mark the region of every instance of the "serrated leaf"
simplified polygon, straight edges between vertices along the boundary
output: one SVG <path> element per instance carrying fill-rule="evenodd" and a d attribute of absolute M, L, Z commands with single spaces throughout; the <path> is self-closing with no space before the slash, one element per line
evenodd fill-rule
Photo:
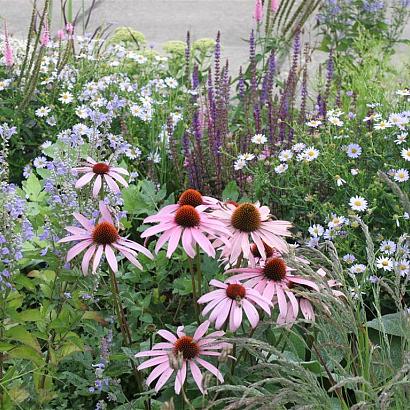
<path fill-rule="evenodd" d="M 31 346 L 32 347 L 40 353 L 41 353 L 41 349 L 39 344 L 37 338 L 26 330 L 24 326 L 16 326 L 7 330 L 5 334 L 6 338 L 15 341 L 17 341 L 25 345 Z"/>
<path fill-rule="evenodd" d="M 8 356 L 11 358 L 22 359 L 28 360 L 32 362 L 39 367 L 43 366 L 44 364 L 44 360 L 42 356 L 33 348 L 29 346 L 18 346 L 8 352 Z"/>

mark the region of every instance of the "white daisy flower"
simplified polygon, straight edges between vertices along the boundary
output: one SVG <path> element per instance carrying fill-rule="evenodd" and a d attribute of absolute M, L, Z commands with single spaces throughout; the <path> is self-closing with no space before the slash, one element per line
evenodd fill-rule
<path fill-rule="evenodd" d="M 305 160 L 310 162 L 311 161 L 315 160 L 319 155 L 319 150 L 318 150 L 313 147 L 309 147 L 304 150 L 303 154 L 302 154 Z"/>
<path fill-rule="evenodd" d="M 390 255 L 394 254 L 397 248 L 396 243 L 390 240 L 385 240 L 381 242 L 379 249 L 382 253 L 386 253 L 386 254 Z"/>
<path fill-rule="evenodd" d="M 343 126 L 344 122 L 337 117 L 333 116 L 335 117 L 329 117 L 328 120 L 331 124 L 339 127 Z"/>
<path fill-rule="evenodd" d="M 293 152 L 290 150 L 282 150 L 278 155 L 279 160 L 282 162 L 286 162 L 290 160 L 293 156 Z"/>
<path fill-rule="evenodd" d="M 246 160 L 242 159 L 243 158 L 239 158 L 235 161 L 234 165 L 234 169 L 236 170 L 240 170 L 244 168 L 247 164 Z"/>
<path fill-rule="evenodd" d="M 408 88 L 404 89 L 398 90 L 396 92 L 397 95 L 404 96 L 410 96 L 410 89 L 406 89 Z"/>
<path fill-rule="evenodd" d="M 68 92 L 63 92 L 65 93 L 60 94 L 60 98 L 58 99 L 61 103 L 66 104 L 68 104 L 72 102 L 73 100 L 73 96 L 72 94 Z"/>
<path fill-rule="evenodd" d="M 385 257 L 380 257 L 376 259 L 376 267 L 385 271 L 392 271 L 393 267 L 393 261 L 391 258 Z"/>
<path fill-rule="evenodd" d="M 355 264 L 349 268 L 349 272 L 353 274 L 357 274 L 364 273 L 366 270 L 366 265 L 362 264 Z"/>
<path fill-rule="evenodd" d="M 349 171 L 352 173 L 350 174 L 354 176 L 358 175 L 359 171 L 359 169 L 353 168 Z"/>
<path fill-rule="evenodd" d="M 349 158 L 355 159 L 359 157 L 361 155 L 362 151 L 362 149 L 360 145 L 352 143 L 353 144 L 349 144 L 346 148 L 346 152 Z"/>
<path fill-rule="evenodd" d="M 410 161 L 410 148 L 403 148 L 401 152 L 401 156 L 407 161 Z"/>
<path fill-rule="evenodd" d="M 281 174 L 285 172 L 288 168 L 288 164 L 284 163 L 281 163 L 281 164 L 275 167 L 274 170 L 277 174 Z"/>
<path fill-rule="evenodd" d="M 378 123 L 374 125 L 374 129 L 379 130 L 383 130 L 392 127 L 392 124 L 390 122 L 383 120 Z"/>
<path fill-rule="evenodd" d="M 337 186 L 341 186 L 345 184 L 346 182 L 346 180 L 342 179 L 340 175 L 336 175 L 335 177 Z"/>
<path fill-rule="evenodd" d="M 409 171 L 406 169 L 398 169 L 394 174 L 394 180 L 398 182 L 405 182 L 409 180 Z"/>
<path fill-rule="evenodd" d="M 347 254 L 345 255 L 344 255 L 342 259 L 343 259 L 344 262 L 350 265 L 356 260 L 355 256 L 351 254 Z"/>
<path fill-rule="evenodd" d="M 302 143 L 298 143 L 292 146 L 292 150 L 295 152 L 300 152 L 304 150 L 306 146 L 306 144 Z"/>
<path fill-rule="evenodd" d="M 265 144 L 267 142 L 267 138 L 262 134 L 256 134 L 251 138 L 252 143 L 259 144 Z"/>
<path fill-rule="evenodd" d="M 322 122 L 318 120 L 311 120 L 305 124 L 310 127 L 317 128 L 322 124 Z"/>
<path fill-rule="evenodd" d="M 322 225 L 318 224 L 315 224 L 310 227 L 309 228 L 308 230 L 311 236 L 315 237 L 319 237 L 323 235 L 324 231 L 324 229 Z"/>
<path fill-rule="evenodd" d="M 368 205 L 367 201 L 362 197 L 358 196 L 356 196 L 350 198 L 349 204 L 352 210 L 356 211 L 361 212 L 365 211 L 367 209 Z"/>
<path fill-rule="evenodd" d="M 396 140 L 394 141 L 397 145 L 401 145 L 401 144 L 406 142 L 408 133 L 406 132 L 405 132 L 401 133 L 401 134 L 397 136 Z"/>
<path fill-rule="evenodd" d="M 394 263 L 397 270 L 402 277 L 407 276 L 410 274 L 410 263 L 408 260 L 404 259 L 401 260 Z"/>
<path fill-rule="evenodd" d="M 35 111 L 35 115 L 40 118 L 47 117 L 51 111 L 51 109 L 45 106 L 42 106 Z"/>

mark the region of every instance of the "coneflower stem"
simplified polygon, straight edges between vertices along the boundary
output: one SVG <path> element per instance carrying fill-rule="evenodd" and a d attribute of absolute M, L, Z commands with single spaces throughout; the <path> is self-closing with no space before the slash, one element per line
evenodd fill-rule
<path fill-rule="evenodd" d="M 111 269 L 109 269 L 110 276 L 113 296 L 114 308 L 117 314 L 118 319 L 123 337 L 124 344 L 127 346 L 131 346 L 132 342 L 131 330 L 126 319 L 124 311 L 120 299 L 118 283 L 116 279 L 114 271 Z M 131 365 L 137 385 L 138 392 L 143 392 L 143 387 L 141 375 L 137 368 L 130 358 Z M 145 406 L 147 409 L 147 402 L 145 402 Z"/>
<path fill-rule="evenodd" d="M 201 264 L 199 248 L 198 243 L 196 246 L 196 256 L 195 254 L 196 264 L 197 275 L 198 285 L 198 296 L 201 297 L 202 295 L 202 277 Z"/>
<path fill-rule="evenodd" d="M 198 325 L 200 324 L 199 318 L 199 314 L 197 300 L 196 282 L 195 273 L 193 259 L 189 257 L 188 259 L 189 263 L 189 267 L 191 275 L 193 299 L 195 314 Z"/>

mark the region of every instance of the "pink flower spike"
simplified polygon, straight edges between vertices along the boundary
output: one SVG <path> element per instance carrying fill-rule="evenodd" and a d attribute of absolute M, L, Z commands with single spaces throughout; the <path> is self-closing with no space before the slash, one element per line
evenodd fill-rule
<path fill-rule="evenodd" d="M 251 250 L 250 241 L 254 242 L 262 259 L 266 259 L 267 247 L 273 248 L 280 253 L 287 253 L 288 249 L 287 243 L 282 237 L 291 235 L 289 230 L 292 226 L 290 222 L 284 221 L 272 220 L 268 206 L 261 206 L 258 202 L 254 204 L 250 203 L 243 203 L 239 204 L 227 203 L 210 214 L 217 220 L 223 222 L 230 232 L 229 243 L 222 247 L 222 258 L 227 258 L 231 264 L 235 264 L 241 254 L 245 259 L 249 259 Z"/>
<path fill-rule="evenodd" d="M 92 272 L 95 273 L 100 263 L 102 255 L 104 254 L 110 267 L 114 272 L 118 272 L 118 264 L 114 250 L 118 251 L 135 266 L 142 270 L 143 268 L 139 261 L 137 260 L 138 252 L 142 253 L 153 260 L 153 256 L 150 251 L 141 245 L 120 236 L 117 229 L 114 224 L 111 214 L 104 202 L 100 201 L 99 206 L 101 217 L 97 224 L 94 224 L 82 215 L 78 213 L 74 214 L 75 219 L 81 224 L 83 228 L 73 227 L 66 227 L 66 230 L 73 235 L 63 238 L 58 242 L 62 243 L 74 241 L 79 241 L 67 252 L 67 261 L 71 260 L 85 250 L 81 264 L 83 274 L 87 275 L 92 258 Z"/>
<path fill-rule="evenodd" d="M 5 63 L 7 67 L 11 67 L 14 65 L 14 61 L 13 50 L 9 42 L 9 38 L 7 26 L 7 24 L 5 21 L 4 26 L 4 55 Z"/>
<path fill-rule="evenodd" d="M 197 243 L 203 251 L 211 257 L 215 257 L 215 249 L 209 239 L 223 238 L 229 234 L 229 232 L 222 223 L 211 218 L 204 210 L 201 206 L 194 207 L 190 205 L 180 205 L 175 212 L 175 208 L 169 208 L 169 212 L 163 212 L 161 209 L 156 215 L 146 218 L 143 222 L 159 221 L 158 225 L 151 227 L 144 231 L 141 237 L 146 238 L 161 233 L 155 249 L 156 254 L 168 241 L 167 257 L 170 258 L 175 251 L 181 241 L 184 250 L 189 257 L 193 258 L 196 253 L 195 247 Z"/>
<path fill-rule="evenodd" d="M 57 31 L 57 38 L 61 41 L 65 40 L 66 34 L 65 36 L 65 31 L 61 29 Z"/>
<path fill-rule="evenodd" d="M 278 11 L 280 4 L 280 0 L 270 0 L 271 2 L 271 11 L 275 13 L 276 12 Z"/>
<path fill-rule="evenodd" d="M 259 24 L 262 22 L 263 18 L 263 7 L 262 0 L 256 0 L 255 2 L 254 17 L 258 24 Z"/>
<path fill-rule="evenodd" d="M 92 192 L 94 197 L 97 197 L 101 189 L 103 181 L 105 182 L 110 190 L 115 193 L 119 193 L 120 189 L 117 183 L 118 182 L 125 187 L 129 185 L 126 181 L 120 174 L 129 175 L 127 171 L 123 168 L 115 167 L 103 162 L 98 163 L 88 156 L 86 166 L 73 168 L 73 170 L 79 173 L 84 173 L 84 175 L 78 179 L 75 185 L 77 189 L 81 188 L 90 183 L 93 178 L 95 179 Z"/>
<path fill-rule="evenodd" d="M 43 47 L 47 47 L 50 41 L 50 33 L 49 31 L 48 18 L 46 14 L 44 21 L 43 28 L 40 38 L 40 43 Z"/>
<path fill-rule="evenodd" d="M 218 332 L 218 336 L 212 333 L 207 336 L 204 336 L 208 330 L 210 322 L 205 320 L 196 330 L 194 336 L 188 336 L 183 333 L 183 327 L 178 328 L 176 336 L 167 330 L 161 330 L 158 332 L 168 343 L 159 343 L 153 346 L 152 350 L 139 352 L 135 356 L 136 358 L 147 357 L 154 357 L 138 366 L 138 370 L 154 367 L 146 382 L 149 386 L 154 380 L 158 379 L 154 389 L 158 392 L 162 388 L 175 372 L 175 393 L 179 395 L 186 380 L 188 365 L 196 385 L 203 394 L 205 393 L 202 383 L 202 374 L 198 364 L 217 377 L 220 382 L 224 381 L 223 377 L 219 370 L 209 362 L 204 360 L 201 356 L 219 356 L 222 349 L 231 349 L 232 346 L 228 343 L 223 342 L 218 338 L 224 335 L 224 332 Z M 212 340 L 209 336 L 215 336 Z"/>

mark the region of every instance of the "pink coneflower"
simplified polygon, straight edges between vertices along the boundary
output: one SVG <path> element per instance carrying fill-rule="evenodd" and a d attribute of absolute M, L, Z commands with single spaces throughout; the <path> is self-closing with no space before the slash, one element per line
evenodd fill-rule
<path fill-rule="evenodd" d="M 207 236 L 208 235 L 211 239 L 218 238 L 227 241 L 223 238 L 230 234 L 221 222 L 214 219 L 204 212 L 208 205 L 202 205 L 195 207 L 191 205 L 179 205 L 176 212 L 160 212 L 145 219 L 143 223 L 152 222 L 159 222 L 159 224 L 144 231 L 141 237 L 146 238 L 157 234 L 163 232 L 156 245 L 155 250 L 157 254 L 164 244 L 169 242 L 167 253 L 168 259 L 175 252 L 181 238 L 183 248 L 188 255 L 192 258 L 196 255 L 195 246 L 197 243 L 210 257 L 215 257 L 215 250 Z"/>
<path fill-rule="evenodd" d="M 213 332 L 204 337 L 210 325 L 210 321 L 205 321 L 196 330 L 193 336 L 188 336 L 183 332 L 184 326 L 177 327 L 177 337 L 172 333 L 167 330 L 161 330 L 157 333 L 168 342 L 155 344 L 151 350 L 138 353 L 134 357 L 154 357 L 139 365 L 138 370 L 156 366 L 147 379 L 146 383 L 150 385 L 154 380 L 158 378 L 155 389 L 158 392 L 170 378 L 176 369 L 175 388 L 176 394 L 179 394 L 186 379 L 188 365 L 189 365 L 193 378 L 199 389 L 203 393 L 205 393 L 202 384 L 202 374 L 198 364 L 217 377 L 222 384 L 224 380 L 221 373 L 215 366 L 201 358 L 201 356 L 220 356 L 221 352 L 217 351 L 223 349 L 229 349 L 231 345 L 220 340 L 219 338 L 224 335 L 224 331 L 219 331 Z"/>
<path fill-rule="evenodd" d="M 169 214 L 174 212 L 182 206 L 185 205 L 189 205 L 195 207 L 202 205 L 206 205 L 210 207 L 213 207 L 219 203 L 219 200 L 208 196 L 204 196 L 198 191 L 194 189 L 187 189 L 181 194 L 177 203 L 175 204 L 168 205 L 164 207 L 160 210 L 158 214 L 164 214 L 168 213 Z M 147 218 L 148 223 L 150 218 Z"/>
<path fill-rule="evenodd" d="M 299 303 L 300 311 L 306 320 L 314 322 L 315 318 L 314 308 L 310 300 L 305 297 L 306 296 L 296 295 Z M 293 309 L 288 301 L 288 308 L 286 317 L 279 314 L 277 321 L 278 324 L 287 324 L 292 323 L 295 321 L 298 314 L 298 310 Z M 341 283 L 333 279 L 326 281 L 327 287 L 329 288 L 333 296 L 338 298 L 345 297 L 344 293 L 338 290 L 333 288 L 341 286 Z M 316 273 L 325 279 L 326 273 L 327 272 L 320 268 Z M 325 310 L 330 313 L 328 307 L 321 302 L 320 302 Z M 320 289 L 324 289 L 326 286 L 320 285 Z"/>
<path fill-rule="evenodd" d="M 107 207 L 101 200 L 99 206 L 101 217 L 96 225 L 79 213 L 73 213 L 74 218 L 81 224 L 83 228 L 71 226 L 64 228 L 73 235 L 62 239 L 58 242 L 62 242 L 79 241 L 67 252 L 67 263 L 87 248 L 82 260 L 82 272 L 87 275 L 91 259 L 93 258 L 92 272 L 95 273 L 101 260 L 102 255 L 105 254 L 107 261 L 113 272 L 118 272 L 118 265 L 114 250 L 118 251 L 130 261 L 134 265 L 143 270 L 142 266 L 136 258 L 139 251 L 151 259 L 154 257 L 149 250 L 139 244 L 120 236 Z"/>
<path fill-rule="evenodd" d="M 227 269 L 226 273 L 239 272 L 239 274 L 232 276 L 229 280 L 236 280 L 240 281 L 245 280 L 244 285 L 249 286 L 255 289 L 265 298 L 271 301 L 275 295 L 279 306 L 280 316 L 287 317 L 288 305 L 287 300 L 289 300 L 291 308 L 293 309 L 295 318 L 297 316 L 298 308 L 298 302 L 294 294 L 290 288 L 294 285 L 299 284 L 313 289 L 319 291 L 318 285 L 314 282 L 303 277 L 293 275 L 288 272 L 295 270 L 288 267 L 283 259 L 278 257 L 274 257 L 269 259 L 262 265 L 255 267 Z"/>
<path fill-rule="evenodd" d="M 291 223 L 287 221 L 283 221 L 279 220 L 275 221 L 270 219 L 270 209 L 266 206 L 261 206 L 258 202 L 254 204 L 250 203 L 242 203 L 236 205 L 232 203 L 226 203 L 219 209 L 211 213 L 215 218 L 223 222 L 227 226 L 231 233 L 229 240 L 229 245 L 224 247 L 222 253 L 222 257 L 229 257 L 230 263 L 234 263 L 242 253 L 243 257 L 248 259 L 250 251 L 250 238 L 256 245 L 262 258 L 266 258 L 266 252 L 264 243 L 282 253 L 287 252 L 287 242 L 280 236 L 290 236 L 289 228 L 291 227 Z"/>
<path fill-rule="evenodd" d="M 210 312 L 209 318 L 210 322 L 215 322 L 215 328 L 220 329 L 229 318 L 229 328 L 233 333 L 241 326 L 244 311 L 252 328 L 256 327 L 259 321 L 259 314 L 254 305 L 260 306 L 270 317 L 272 303 L 263 297 L 255 290 L 249 287 L 246 287 L 237 282 L 223 283 L 217 280 L 211 280 L 209 284 L 219 289 L 210 292 L 202 296 L 198 301 L 199 304 L 208 303 L 202 312 L 202 316 L 206 316 Z"/>
<path fill-rule="evenodd" d="M 12 67 L 14 63 L 13 49 L 12 48 L 9 42 L 9 38 L 7 26 L 7 24 L 5 21 L 4 26 L 4 55 L 5 63 L 7 67 Z"/>
<path fill-rule="evenodd" d="M 256 0 L 255 2 L 254 17 L 258 24 L 262 22 L 263 16 L 263 7 L 262 0 Z"/>
<path fill-rule="evenodd" d="M 76 188 L 80 188 L 88 184 L 95 176 L 96 178 L 93 187 L 93 196 L 97 197 L 102 185 L 103 178 L 105 180 L 110 190 L 115 193 L 119 193 L 120 189 L 115 181 L 115 180 L 127 188 L 128 184 L 120 174 L 129 175 L 129 174 L 125 169 L 118 167 L 113 167 L 107 163 L 101 162 L 98 163 L 90 157 L 87 157 L 88 166 L 78 167 L 72 169 L 80 173 L 86 173 L 80 178 L 79 178 L 75 185 Z"/>

